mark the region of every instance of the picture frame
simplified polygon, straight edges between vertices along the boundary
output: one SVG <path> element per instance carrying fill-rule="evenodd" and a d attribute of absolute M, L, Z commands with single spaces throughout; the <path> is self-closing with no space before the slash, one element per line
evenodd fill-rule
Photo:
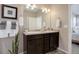
<path fill-rule="evenodd" d="M 5 30 L 6 28 L 7 22 L 5 21 L 0 21 L 0 30 Z"/>
<path fill-rule="evenodd" d="M 17 7 L 10 6 L 2 4 L 2 18 L 13 19 L 17 19 Z"/>
<path fill-rule="evenodd" d="M 16 22 L 11 22 L 11 29 L 15 30 L 17 25 Z"/>

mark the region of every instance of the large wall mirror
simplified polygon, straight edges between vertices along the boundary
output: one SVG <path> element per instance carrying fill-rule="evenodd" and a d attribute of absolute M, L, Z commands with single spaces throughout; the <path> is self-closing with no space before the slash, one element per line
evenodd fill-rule
<path fill-rule="evenodd" d="M 40 31 L 38 30 L 42 29 L 42 17 L 40 16 L 36 17 L 28 17 L 28 29 L 31 30 L 35 30 Z"/>
<path fill-rule="evenodd" d="M 23 12 L 24 18 L 24 25 L 25 31 L 27 29 L 29 31 L 40 31 L 42 28 L 43 20 L 42 13 L 41 9 L 37 8 L 33 9 L 32 10 L 30 6 L 30 8 L 26 8 L 26 7 L 25 5 L 24 14 Z"/>
<path fill-rule="evenodd" d="M 36 6 L 34 5 L 30 5 L 26 6 L 26 4 L 24 8 L 25 8 L 23 13 L 24 19 L 24 28 L 30 30 L 28 31 L 33 30 L 41 30 L 41 29 L 45 31 L 48 30 L 54 29 L 59 26 L 58 25 L 59 21 L 55 21 L 58 19 L 55 15 L 55 17 L 54 19 L 53 13 L 51 9 L 51 6 L 53 5 L 46 5 L 40 4 L 42 5 L 38 4 L 40 5 L 36 4 Z M 51 14 L 51 12 L 52 12 L 52 13 Z"/>

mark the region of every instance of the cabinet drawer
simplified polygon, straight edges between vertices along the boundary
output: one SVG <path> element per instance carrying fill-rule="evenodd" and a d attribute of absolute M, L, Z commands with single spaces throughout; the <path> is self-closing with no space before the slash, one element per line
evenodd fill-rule
<path fill-rule="evenodd" d="M 44 38 L 48 38 L 50 36 L 48 33 L 46 34 L 43 35 Z"/>
<path fill-rule="evenodd" d="M 59 36 L 59 33 L 57 32 L 55 33 L 51 33 L 50 35 L 51 37 L 55 37 Z"/>
<path fill-rule="evenodd" d="M 28 34 L 27 39 L 34 39 L 43 38 L 43 35 L 29 35 Z"/>

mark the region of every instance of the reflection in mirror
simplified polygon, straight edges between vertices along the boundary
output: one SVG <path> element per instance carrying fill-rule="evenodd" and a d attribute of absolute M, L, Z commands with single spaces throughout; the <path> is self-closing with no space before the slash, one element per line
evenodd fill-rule
<path fill-rule="evenodd" d="M 44 5 L 37 5 L 39 4 L 33 5 L 35 4 L 27 4 L 29 5 L 25 5 L 25 7 L 23 8 L 25 8 L 23 13 L 24 19 L 24 29 L 30 31 L 34 30 L 32 31 L 36 30 L 34 31 L 39 30 L 50 30 L 50 26 L 51 28 L 50 23 L 50 10 L 47 6 L 46 8 L 46 4 L 45 7 L 41 7 Z M 49 6 L 50 6 L 50 5 L 49 4 Z"/>
<path fill-rule="evenodd" d="M 31 7 L 28 8 L 28 7 L 24 9 L 24 14 L 23 12 L 24 16 L 24 29 L 30 31 L 40 31 L 42 28 L 42 19 L 43 21 L 42 16 L 42 10 L 38 8 L 31 9 Z"/>
<path fill-rule="evenodd" d="M 38 17 L 28 17 L 28 19 L 29 25 L 28 23 L 29 27 L 29 30 L 40 30 L 42 27 L 42 17 L 40 16 Z"/>

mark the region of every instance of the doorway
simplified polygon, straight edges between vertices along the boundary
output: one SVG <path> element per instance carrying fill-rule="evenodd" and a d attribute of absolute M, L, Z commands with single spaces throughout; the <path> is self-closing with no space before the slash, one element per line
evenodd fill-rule
<path fill-rule="evenodd" d="M 72 54 L 79 54 L 79 4 L 74 4 L 72 5 L 71 6 L 71 13 L 72 15 L 71 24 L 72 30 L 71 28 L 72 33 L 71 31 L 72 38 L 71 40 L 72 42 L 71 41 L 72 49 Z"/>

